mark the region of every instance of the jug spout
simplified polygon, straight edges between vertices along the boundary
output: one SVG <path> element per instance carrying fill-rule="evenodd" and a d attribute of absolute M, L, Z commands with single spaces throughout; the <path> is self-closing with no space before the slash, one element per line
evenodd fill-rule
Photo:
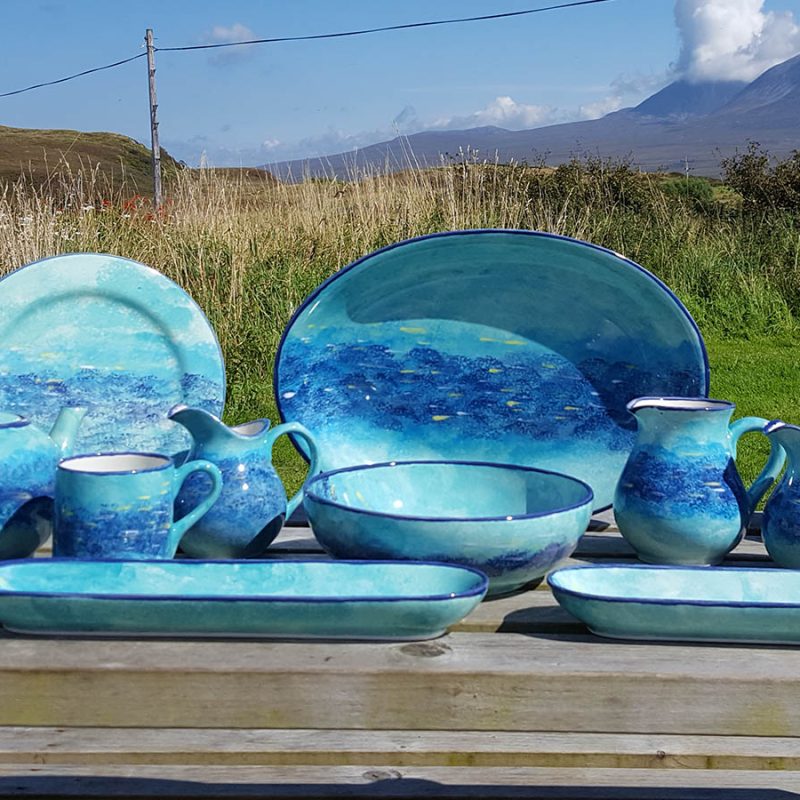
<path fill-rule="evenodd" d="M 775 445 L 779 445 L 785 451 L 788 461 L 790 467 L 796 469 L 800 463 L 800 427 L 780 420 L 774 420 L 765 425 L 764 432 Z"/>
<path fill-rule="evenodd" d="M 243 441 L 252 442 L 269 428 L 269 420 L 258 420 L 231 428 L 227 426 L 216 416 L 202 409 L 181 404 L 173 407 L 168 414 L 169 418 L 185 427 L 191 435 L 196 446 L 205 449 L 215 449 L 226 444 L 239 443 Z"/>
<path fill-rule="evenodd" d="M 87 413 L 88 408 L 80 406 L 63 407 L 55 420 L 49 435 L 58 449 L 60 458 L 68 457 L 71 453 L 80 424 Z"/>

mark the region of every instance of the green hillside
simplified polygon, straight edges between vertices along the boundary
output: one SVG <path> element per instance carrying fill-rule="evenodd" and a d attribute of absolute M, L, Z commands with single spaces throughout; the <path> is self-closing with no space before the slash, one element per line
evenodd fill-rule
<path fill-rule="evenodd" d="M 117 191 L 124 189 L 127 194 L 152 195 L 152 179 L 150 151 L 146 146 L 128 137 L 119 134 L 103 132 L 83 132 L 71 130 L 39 130 L 0 126 L 0 184 L 16 181 L 22 175 L 27 176 L 33 184 L 40 185 L 56 180 L 59 175 L 82 172 L 85 176 L 96 170 L 98 185 L 103 188 L 109 187 Z M 162 170 L 166 179 L 182 166 L 162 149 Z"/>

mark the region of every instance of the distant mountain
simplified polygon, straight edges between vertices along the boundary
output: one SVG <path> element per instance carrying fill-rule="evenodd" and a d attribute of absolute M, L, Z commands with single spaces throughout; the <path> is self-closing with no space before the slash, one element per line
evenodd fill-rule
<path fill-rule="evenodd" d="M 723 106 L 747 86 L 747 82 L 730 81 L 691 83 L 685 80 L 679 80 L 670 84 L 645 100 L 633 109 L 636 113 L 659 117 L 680 116 L 682 117 L 707 114 L 717 110 Z"/>
<path fill-rule="evenodd" d="M 750 84 L 730 81 L 691 84 L 684 80 L 673 82 L 635 107 L 614 112 L 599 119 L 554 125 L 520 131 L 491 127 L 454 131 L 426 131 L 328 157 L 282 162 L 264 167 L 283 180 L 298 180 L 306 176 L 334 175 L 347 178 L 364 171 L 395 171 L 417 165 L 435 166 L 470 150 L 489 160 L 557 164 L 587 153 L 614 158 L 627 158 L 644 170 L 683 171 L 687 164 L 695 175 L 718 176 L 720 160 L 746 148 L 749 141 L 757 141 L 774 156 L 784 157 L 800 147 L 800 54 L 768 70 Z"/>

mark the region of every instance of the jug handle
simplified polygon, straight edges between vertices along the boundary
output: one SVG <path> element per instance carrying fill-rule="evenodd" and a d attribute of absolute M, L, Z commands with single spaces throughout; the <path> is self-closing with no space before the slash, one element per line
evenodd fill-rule
<path fill-rule="evenodd" d="M 164 551 L 164 557 L 173 558 L 182 539 L 187 530 L 204 515 L 217 500 L 221 492 L 223 479 L 219 468 L 214 464 L 208 461 L 200 459 L 186 463 L 175 469 L 173 481 L 173 497 L 176 497 L 181 487 L 190 474 L 197 472 L 205 472 L 212 481 L 212 489 L 206 497 L 185 516 L 171 525 Z"/>
<path fill-rule="evenodd" d="M 270 460 L 272 460 L 272 449 L 277 438 L 284 434 L 294 434 L 305 440 L 308 446 L 309 456 L 309 468 L 307 474 L 307 478 L 316 474 L 318 470 L 318 449 L 315 441 L 310 431 L 298 422 L 288 422 L 277 426 L 269 432 L 268 441 Z M 296 509 L 303 497 L 303 486 L 287 503 L 286 518 L 288 519 Z"/>
<path fill-rule="evenodd" d="M 776 479 L 784 465 L 786 455 L 784 450 L 776 441 L 772 440 L 768 460 L 758 476 L 747 490 L 748 510 L 748 515 L 752 514 L 757 504 Z M 769 421 L 763 418 L 751 416 L 738 419 L 730 425 L 731 446 L 732 454 L 735 460 L 738 440 L 744 433 L 762 431 Z"/>

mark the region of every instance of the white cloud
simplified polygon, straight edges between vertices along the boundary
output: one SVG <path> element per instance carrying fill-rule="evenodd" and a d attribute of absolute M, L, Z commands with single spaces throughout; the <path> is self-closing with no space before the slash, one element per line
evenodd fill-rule
<path fill-rule="evenodd" d="M 556 111 L 552 107 L 519 103 L 509 96 L 498 96 L 485 107 L 468 115 L 444 117 L 433 122 L 429 127 L 437 129 L 465 129 L 486 126 L 495 126 L 513 130 L 520 130 L 540 126 L 556 120 Z"/>
<path fill-rule="evenodd" d="M 282 142 L 278 139 L 272 138 L 268 138 L 263 141 L 261 145 L 262 149 L 266 151 L 272 151 L 276 149 L 281 146 Z"/>
<path fill-rule="evenodd" d="M 238 41 L 246 41 L 258 38 L 252 30 L 243 24 L 237 22 L 228 27 L 220 25 L 214 26 L 206 38 L 208 43 L 230 43 Z"/>
<path fill-rule="evenodd" d="M 258 36 L 251 29 L 241 23 L 237 22 L 230 26 L 216 25 L 206 35 L 202 42 L 206 44 L 229 44 L 234 42 L 255 40 Z M 209 59 L 212 64 L 221 65 L 229 64 L 247 57 L 256 45 L 240 45 L 233 47 L 226 47 L 208 51 L 212 54 Z"/>
<path fill-rule="evenodd" d="M 682 48 L 676 67 L 678 74 L 692 81 L 725 80 L 752 80 L 769 68 L 797 54 L 800 49 L 800 29 L 791 12 L 764 12 L 764 0 L 676 0 L 674 13 L 682 42 Z"/>
<path fill-rule="evenodd" d="M 580 106 L 579 113 L 581 119 L 597 119 L 604 116 L 609 113 L 616 111 L 624 107 L 625 103 L 621 95 L 611 95 L 596 101 Z"/>

